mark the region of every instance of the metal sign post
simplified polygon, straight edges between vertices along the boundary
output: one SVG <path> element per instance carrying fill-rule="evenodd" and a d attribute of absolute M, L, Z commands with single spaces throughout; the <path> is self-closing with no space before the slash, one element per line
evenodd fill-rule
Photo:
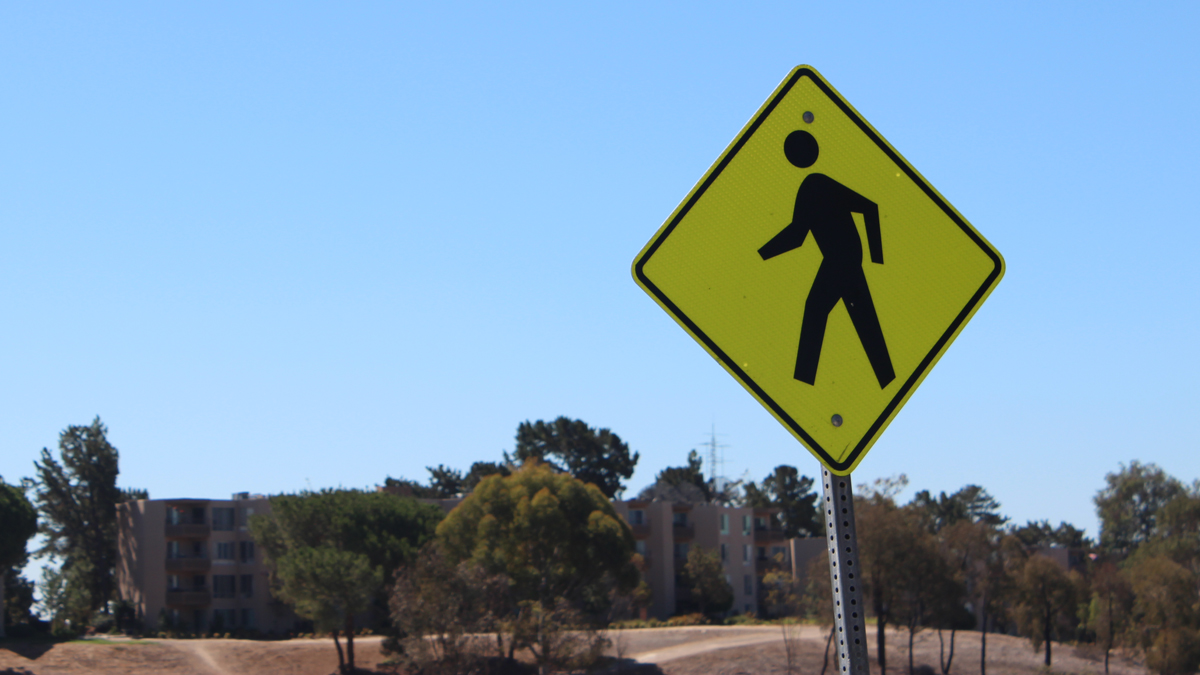
<path fill-rule="evenodd" d="M 823 490 L 836 635 L 841 675 L 869 675 L 869 663 L 865 630 L 865 609 L 862 597 L 862 574 L 855 527 L 851 477 L 832 474 L 827 467 L 822 466 Z"/>

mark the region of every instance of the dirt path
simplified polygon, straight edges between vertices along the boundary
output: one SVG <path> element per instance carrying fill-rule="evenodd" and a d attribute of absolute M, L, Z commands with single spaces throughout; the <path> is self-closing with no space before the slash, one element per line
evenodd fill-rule
<path fill-rule="evenodd" d="M 213 641 L 195 640 L 164 640 L 163 642 L 177 649 L 192 653 L 198 662 L 192 662 L 198 666 L 197 670 L 203 669 L 206 675 L 237 675 L 218 663 L 211 652 L 210 645 Z"/>
<path fill-rule="evenodd" d="M 692 640 L 679 644 L 659 646 L 649 650 L 628 654 L 628 657 L 642 663 L 655 663 L 659 664 L 674 660 L 720 650 L 778 642 L 782 640 L 783 633 L 778 626 L 755 626 L 753 627 L 707 627 L 696 630 L 691 634 Z M 820 639 L 821 629 L 815 626 L 797 626 L 794 639 Z"/>

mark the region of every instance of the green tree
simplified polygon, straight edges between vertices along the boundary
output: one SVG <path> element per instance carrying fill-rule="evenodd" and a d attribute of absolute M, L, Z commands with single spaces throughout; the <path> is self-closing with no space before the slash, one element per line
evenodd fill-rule
<path fill-rule="evenodd" d="M 88 614 L 99 609 L 107 610 L 107 603 L 114 597 L 117 548 L 116 505 L 129 498 L 145 497 L 145 491 L 123 491 L 117 488 L 118 452 L 107 440 L 107 429 L 97 416 L 89 426 L 70 426 L 59 435 L 60 464 L 46 448 L 41 451 L 41 462 L 36 462 L 35 501 L 41 517 L 39 531 L 47 539 L 37 554 L 61 562 L 62 572 L 59 581 L 72 585 L 65 593 L 75 601 L 61 606 L 72 609 L 74 616 L 55 618 L 60 624 L 63 619 L 86 620 Z"/>
<path fill-rule="evenodd" d="M 405 497 L 410 497 L 418 499 L 438 499 L 443 497 L 440 491 L 437 487 L 423 485 L 416 481 L 404 478 L 393 478 L 389 476 L 385 478 L 384 486 L 385 490 L 397 495 Z"/>
<path fill-rule="evenodd" d="M 437 493 L 439 498 L 454 498 L 464 491 L 464 478 L 461 472 L 441 465 L 435 467 L 426 467 L 430 474 L 430 487 Z"/>
<path fill-rule="evenodd" d="M 331 631 L 341 661 L 337 624 L 348 642 L 342 671 L 354 671 L 353 639 L 356 614 L 368 608 L 357 603 L 364 595 L 378 607 L 386 607 L 386 598 L 380 593 L 382 580 L 391 578 L 399 568 L 407 564 L 426 541 L 430 540 L 442 514 L 442 509 L 385 492 L 364 492 L 353 490 L 327 490 L 271 497 L 271 512 L 250 518 L 251 531 L 273 569 L 275 595 Z M 329 577 L 340 569 L 345 579 L 335 583 Z M 319 587 L 326 581 L 330 581 L 326 590 Z"/>
<path fill-rule="evenodd" d="M 1141 557 L 1131 562 L 1127 570 L 1134 598 L 1128 635 L 1132 641 L 1144 651 L 1147 667 L 1162 675 L 1188 675 L 1200 668 L 1200 619 L 1196 602 L 1197 576 L 1185 567 L 1163 555 Z"/>
<path fill-rule="evenodd" d="M 1143 464 L 1133 460 L 1128 467 L 1122 464 L 1119 471 L 1105 475 L 1106 486 L 1093 498 L 1101 524 L 1100 544 L 1105 550 L 1128 554 L 1152 537 L 1155 532 L 1158 512 L 1167 504 L 1185 491 L 1182 484 L 1153 463 Z"/>
<path fill-rule="evenodd" d="M 1008 520 L 999 513 L 999 503 L 982 487 L 975 485 L 967 485 L 950 495 L 942 491 L 936 499 L 928 490 L 919 491 L 909 505 L 921 516 L 926 528 L 935 533 L 962 520 L 973 522 L 986 523 L 996 528 L 1002 525 Z"/>
<path fill-rule="evenodd" d="M 1077 582 L 1057 563 L 1046 556 L 1035 554 L 1030 556 L 1020 568 L 1014 580 L 1017 624 L 1021 633 L 1030 638 L 1035 650 L 1044 645 L 1044 665 L 1050 667 L 1052 658 L 1051 639 L 1058 632 L 1058 624 L 1071 619 L 1071 613 L 1075 608 Z"/>
<path fill-rule="evenodd" d="M 780 515 L 786 538 L 821 536 L 824 532 L 823 519 L 818 517 L 817 508 L 818 495 L 812 490 L 813 479 L 799 474 L 797 468 L 787 465 L 779 465 L 763 480 L 760 488 L 752 482 L 747 484 L 744 490 L 746 504 L 755 508 L 776 507 L 781 508 Z"/>
<path fill-rule="evenodd" d="M 553 470 L 549 465 L 531 461 L 509 476 L 494 475 L 484 479 L 438 526 L 437 535 L 442 551 L 453 565 L 469 560 L 488 573 L 509 578 L 515 611 L 519 612 L 519 620 L 506 628 L 512 633 L 510 652 L 526 639 L 538 643 L 529 645 L 544 669 L 554 662 L 558 637 L 551 629 L 563 627 L 553 616 L 564 617 L 576 610 L 598 615 L 606 609 L 614 592 L 628 592 L 637 586 L 639 575 L 634 563 L 634 543 L 631 530 L 598 486 Z"/>
<path fill-rule="evenodd" d="M 910 675 L 914 673 L 913 647 L 915 636 L 922 628 L 932 627 L 956 630 L 962 626 L 961 609 L 964 592 L 959 577 L 939 550 L 937 541 L 933 534 L 920 527 L 920 515 L 907 508 L 897 510 L 896 514 L 902 518 L 901 523 L 909 537 L 897 550 L 890 552 L 890 559 L 896 567 L 890 571 L 891 599 L 890 613 L 905 621 L 909 637 L 908 654 Z"/>
<path fill-rule="evenodd" d="M 688 589 L 692 601 L 701 614 L 716 616 L 723 614 L 731 608 L 734 600 L 734 591 L 726 579 L 719 555 L 715 550 L 709 550 L 699 546 L 692 546 L 688 552 L 687 559 L 683 567 L 680 577 L 682 587 Z"/>
<path fill-rule="evenodd" d="M 870 608 L 877 621 L 877 657 L 881 672 L 886 672 L 887 662 L 886 644 L 884 638 L 887 625 L 894 621 L 909 618 L 903 611 L 904 595 L 910 544 L 927 534 L 911 510 L 902 509 L 894 503 L 894 495 L 908 480 L 902 476 L 899 480 L 877 482 L 876 489 L 866 491 L 855 500 L 858 539 L 865 586 L 864 599 L 869 598 Z"/>
<path fill-rule="evenodd" d="M 560 417 L 549 423 L 539 420 L 535 423 L 523 422 L 518 426 L 515 450 L 512 458 L 505 454 L 507 463 L 521 465 L 531 458 L 544 462 L 557 471 L 567 473 L 584 482 L 596 485 L 605 496 L 611 499 L 624 490 L 622 481 L 632 476 L 639 454 L 630 452 L 628 445 L 608 429 L 594 429 L 582 421 Z"/>
<path fill-rule="evenodd" d="M 1092 595 L 1089 607 L 1089 623 L 1094 629 L 1097 643 L 1104 648 L 1105 674 L 1109 674 L 1109 659 L 1112 649 L 1122 643 L 1121 639 L 1127 628 L 1133 600 L 1132 588 L 1126 578 L 1112 562 L 1106 562 L 1099 565 L 1093 572 L 1091 581 Z"/>
<path fill-rule="evenodd" d="M 981 634 L 980 674 L 986 675 L 987 639 L 988 624 L 992 614 L 1001 604 L 1006 590 L 1004 560 L 1001 551 L 1002 532 L 996 526 L 983 521 L 960 520 L 940 531 L 945 554 L 952 568 L 957 569 L 966 587 L 966 593 L 975 607 Z"/>
<path fill-rule="evenodd" d="M 656 476 L 655 483 L 641 491 L 638 496 L 639 499 L 663 499 L 676 502 L 707 503 L 714 497 L 711 482 L 706 480 L 702 471 L 703 461 L 699 453 L 694 449 L 689 452 L 685 466 L 663 468 Z"/>
<path fill-rule="evenodd" d="M 1024 526 L 1012 528 L 1012 534 L 1026 546 L 1031 547 L 1049 547 L 1053 546 L 1090 549 L 1095 545 L 1086 535 L 1084 530 L 1081 530 L 1062 520 L 1057 527 L 1052 527 L 1047 519 L 1041 521 L 1028 521 Z"/>
<path fill-rule="evenodd" d="M 7 485 L 0 476 L 0 639 L 6 636 L 5 626 L 9 621 L 28 614 L 28 605 L 24 605 L 24 612 L 14 611 L 24 599 L 24 594 L 19 591 L 22 587 L 19 581 L 19 567 L 24 565 L 28 557 L 26 546 L 28 541 L 37 531 L 37 513 L 20 486 Z M 19 593 L 10 600 L 7 591 L 11 585 Z M 10 601 L 13 605 L 10 611 Z"/>
<path fill-rule="evenodd" d="M 278 584 L 274 590 L 276 597 L 292 605 L 297 615 L 313 621 L 318 630 L 331 632 L 338 654 L 340 672 L 355 673 L 355 659 L 353 638 L 355 629 L 354 616 L 368 609 L 376 592 L 383 586 L 382 567 L 372 565 L 366 555 L 329 546 L 312 547 L 298 547 L 288 551 L 275 561 L 275 574 Z M 347 647 L 344 655 L 337 637 L 339 628 L 344 631 Z"/>
<path fill-rule="evenodd" d="M 506 476 L 512 473 L 511 469 L 504 463 L 500 463 L 481 461 L 477 461 L 472 464 L 469 471 L 465 474 L 462 481 L 462 485 L 465 492 L 469 492 L 475 489 L 479 482 L 485 478 L 492 475 L 497 475 Z"/>

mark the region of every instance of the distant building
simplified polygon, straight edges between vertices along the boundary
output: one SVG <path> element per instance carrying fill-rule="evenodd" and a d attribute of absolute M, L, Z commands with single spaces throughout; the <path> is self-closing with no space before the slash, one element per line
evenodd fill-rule
<path fill-rule="evenodd" d="M 792 562 L 796 553 L 796 540 L 788 541 L 778 521 L 778 508 L 760 509 L 726 506 L 705 502 L 674 501 L 661 499 L 614 501 L 615 510 L 631 525 L 637 550 L 646 562 L 645 578 L 652 591 L 651 616 L 661 619 L 694 610 L 687 589 L 680 586 L 680 577 L 690 549 L 699 546 L 718 554 L 722 562 L 726 578 L 734 592 L 733 613 L 759 613 L 762 600 L 760 596 L 762 575 L 780 567 L 795 574 Z M 812 547 L 799 547 L 806 559 L 811 556 L 807 548 L 824 551 L 823 540 L 815 539 Z"/>
<path fill-rule="evenodd" d="M 1047 557 L 1059 564 L 1062 568 L 1068 571 L 1085 571 L 1088 557 L 1086 549 L 1077 547 L 1047 546 L 1037 546 L 1030 549 L 1032 553 Z"/>
<path fill-rule="evenodd" d="M 250 535 L 247 524 L 250 516 L 271 511 L 267 497 L 240 492 L 230 500 L 188 499 L 136 500 L 118 505 L 118 543 L 117 584 L 120 598 L 132 604 L 147 631 L 156 630 L 164 618 L 172 626 L 185 630 L 222 632 L 245 629 L 278 634 L 293 630 L 298 619 L 287 606 L 271 598 L 263 555 Z"/>

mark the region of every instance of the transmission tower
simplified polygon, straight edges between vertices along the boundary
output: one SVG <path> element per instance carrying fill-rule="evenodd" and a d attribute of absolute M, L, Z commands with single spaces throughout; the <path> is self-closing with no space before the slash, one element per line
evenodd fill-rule
<path fill-rule="evenodd" d="M 718 442 L 714 423 L 710 431 L 709 439 L 701 444 L 706 451 L 709 473 L 717 492 L 724 492 L 726 479 L 723 475 L 724 459 L 724 450 L 730 446 Z"/>

